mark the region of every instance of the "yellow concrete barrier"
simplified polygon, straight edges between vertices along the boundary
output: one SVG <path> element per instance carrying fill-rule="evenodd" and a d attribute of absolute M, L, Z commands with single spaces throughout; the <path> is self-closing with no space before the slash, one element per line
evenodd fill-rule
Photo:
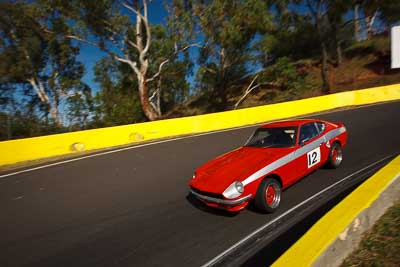
<path fill-rule="evenodd" d="M 395 184 L 390 192 L 387 189 L 400 176 L 400 155 L 376 173 L 362 184 L 330 211 L 326 214 L 305 234 L 274 263 L 271 267 L 304 266 L 339 266 L 346 254 L 350 252 L 361 238 L 362 232 L 368 229 L 383 213 L 399 196 L 400 185 Z M 381 195 L 386 189 L 388 194 Z M 339 240 L 335 247 L 332 244 Z M 347 238 L 350 245 L 345 243 Z M 325 259 L 320 258 L 324 254 Z M 379 203 L 377 198 L 381 198 Z"/>
<path fill-rule="evenodd" d="M 341 107 L 367 104 L 400 99 L 400 84 L 361 90 L 345 92 L 323 96 L 263 106 L 203 115 L 135 124 L 76 132 L 15 140 L 0 142 L 0 166 L 3 165 L 74 153 L 78 151 L 87 151 L 104 148 L 169 137 L 190 134 L 212 131 L 236 127 L 312 113 Z"/>

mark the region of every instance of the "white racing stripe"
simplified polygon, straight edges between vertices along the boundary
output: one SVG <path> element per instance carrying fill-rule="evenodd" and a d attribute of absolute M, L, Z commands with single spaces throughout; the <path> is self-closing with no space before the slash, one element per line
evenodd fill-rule
<path fill-rule="evenodd" d="M 254 231 L 245 237 L 229 248 L 218 255 L 214 258 L 201 266 L 206 267 L 214 264 L 220 260 L 226 255 L 263 230 L 274 223 L 287 215 L 291 213 L 305 204 L 311 201 L 318 196 L 324 193 L 332 188 L 356 175 L 361 172 L 388 159 L 394 155 L 390 155 L 383 158 L 375 162 L 370 164 L 363 168 L 349 175 L 329 186 L 298 204 L 285 212 Z"/>

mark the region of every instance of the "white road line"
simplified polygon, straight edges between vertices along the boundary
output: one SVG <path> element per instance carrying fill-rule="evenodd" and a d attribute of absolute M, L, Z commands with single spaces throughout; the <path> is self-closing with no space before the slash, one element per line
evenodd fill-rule
<path fill-rule="evenodd" d="M 252 125 L 244 126 L 237 128 L 226 129 L 218 131 L 203 133 L 187 136 L 181 137 L 165 140 L 158 141 L 144 144 L 131 146 L 129 147 L 121 148 L 108 151 L 80 157 L 75 158 L 61 161 L 40 166 L 26 169 L 6 174 L 0 175 L 0 179 L 19 174 L 33 171 L 53 166 L 55 166 L 67 163 L 81 160 L 94 157 L 110 154 L 122 151 L 143 147 L 153 145 L 169 142 L 195 137 L 206 135 L 223 132 L 236 130 L 245 128 L 256 127 L 265 123 L 256 124 Z"/>
<path fill-rule="evenodd" d="M 333 184 L 321 191 L 308 198 L 285 212 L 279 216 L 270 221 L 242 239 L 238 242 L 203 265 L 201 266 L 204 267 L 209 266 L 217 262 L 226 255 L 257 234 L 283 217 L 289 214 L 303 205 L 320 195 L 348 179 L 357 174 L 389 158 L 394 155 L 391 155 L 372 163 L 365 167 L 349 175 Z"/>
<path fill-rule="evenodd" d="M 213 134 L 230 131 L 234 131 L 236 130 L 254 127 L 268 123 L 274 121 L 269 121 L 267 122 L 259 123 L 250 125 L 233 128 L 203 133 L 180 137 L 164 140 L 138 145 L 129 146 L 129 147 L 115 149 L 108 151 L 70 159 L 48 164 L 30 168 L 25 169 L 18 171 L 0 175 L 0 179 L 20 174 L 59 165 L 81 160 L 94 157 L 101 156 L 127 150 L 164 143 L 176 141 L 184 139 Z M 310 115 L 315 116 L 323 114 L 328 114 L 335 113 L 348 110 L 348 109 L 336 110 L 326 112 L 322 112 L 308 115 L 294 117 L 291 119 L 298 118 L 304 118 L 310 116 Z M 354 107 L 349 108 L 351 109 L 357 109 L 366 108 L 371 106 L 387 104 L 387 101 L 382 103 L 376 103 L 362 106 Z M 277 121 L 286 120 L 282 119 L 280 120 L 274 120 Z"/>

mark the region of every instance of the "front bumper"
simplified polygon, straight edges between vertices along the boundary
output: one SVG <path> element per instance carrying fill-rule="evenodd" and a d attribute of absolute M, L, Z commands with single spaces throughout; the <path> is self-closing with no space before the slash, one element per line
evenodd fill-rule
<path fill-rule="evenodd" d="M 242 204 L 248 201 L 252 198 L 252 195 L 250 194 L 241 198 L 233 200 L 230 200 L 215 198 L 207 196 L 205 196 L 196 192 L 191 189 L 190 188 L 190 192 L 197 197 L 202 200 L 206 202 L 209 202 L 214 203 L 220 205 L 230 206 L 234 206 Z"/>

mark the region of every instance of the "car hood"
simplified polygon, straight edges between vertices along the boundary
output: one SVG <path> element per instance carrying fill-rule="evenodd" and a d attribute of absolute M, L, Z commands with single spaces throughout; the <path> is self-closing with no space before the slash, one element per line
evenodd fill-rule
<path fill-rule="evenodd" d="M 265 148 L 245 147 L 241 147 L 218 157 L 206 163 L 196 170 L 196 178 L 191 180 L 190 185 L 200 190 L 220 194 L 231 184 L 235 181 L 242 181 L 255 172 L 260 169 L 282 157 L 293 150 L 292 148 Z"/>

